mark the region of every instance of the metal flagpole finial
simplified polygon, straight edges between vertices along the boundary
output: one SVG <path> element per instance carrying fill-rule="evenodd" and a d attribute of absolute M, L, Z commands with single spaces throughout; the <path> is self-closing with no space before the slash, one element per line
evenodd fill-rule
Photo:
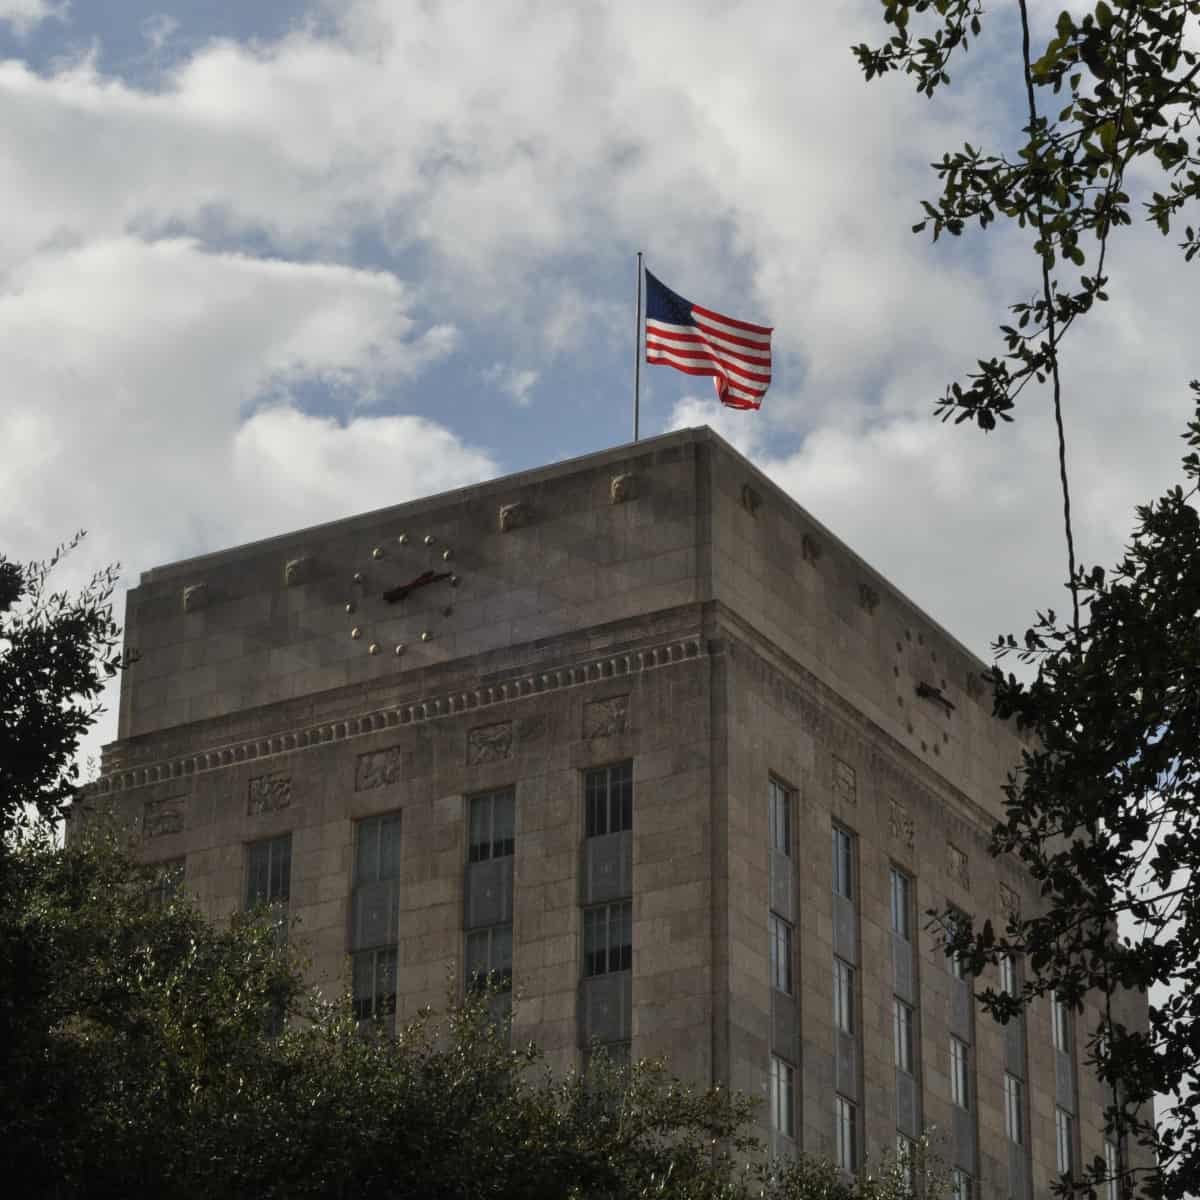
<path fill-rule="evenodd" d="M 643 252 L 637 251 L 637 282 L 635 320 L 635 364 L 633 437 L 634 443 L 639 440 L 640 371 L 641 353 L 642 297 L 643 263 Z"/>

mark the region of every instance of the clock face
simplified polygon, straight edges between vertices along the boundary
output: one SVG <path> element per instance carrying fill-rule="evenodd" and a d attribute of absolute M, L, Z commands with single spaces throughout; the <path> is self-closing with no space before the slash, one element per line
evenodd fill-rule
<path fill-rule="evenodd" d="M 453 551 L 430 534 L 418 536 L 402 533 L 372 548 L 369 561 L 352 574 L 350 598 L 344 603 L 349 639 L 366 654 L 403 658 L 414 644 L 434 641 L 443 622 L 452 615 L 459 578 L 453 568 Z"/>

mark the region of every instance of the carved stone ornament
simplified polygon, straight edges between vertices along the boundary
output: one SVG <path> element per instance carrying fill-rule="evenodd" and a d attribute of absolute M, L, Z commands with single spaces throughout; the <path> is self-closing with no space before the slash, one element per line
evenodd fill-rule
<path fill-rule="evenodd" d="M 856 771 L 852 766 L 835 756 L 833 760 L 833 789 L 835 794 L 844 804 L 856 804 L 857 797 L 856 778 Z"/>
<path fill-rule="evenodd" d="M 966 854 L 951 843 L 947 843 L 948 859 L 948 870 L 950 877 L 966 891 L 970 891 L 969 859 Z"/>
<path fill-rule="evenodd" d="M 1020 916 L 1020 899 L 1018 893 L 1006 885 L 1002 883 L 999 886 L 999 897 L 1001 910 L 1007 920 L 1017 920 Z"/>
<path fill-rule="evenodd" d="M 541 713 L 516 720 L 515 736 L 518 744 L 523 746 L 528 743 L 536 742 L 544 738 L 547 732 L 548 724 L 546 716 Z"/>
<path fill-rule="evenodd" d="M 359 755 L 356 764 L 355 791 L 368 790 L 392 784 L 400 780 L 402 755 L 399 747 L 396 746 Z"/>
<path fill-rule="evenodd" d="M 253 816 L 281 810 L 290 806 L 292 799 L 292 780 L 290 775 L 285 773 L 274 773 L 250 779 L 248 787 L 247 815 Z"/>
<path fill-rule="evenodd" d="M 583 737 L 589 739 L 615 736 L 626 732 L 628 725 L 629 697 L 627 694 L 586 703 L 584 707 L 583 726 Z"/>
<path fill-rule="evenodd" d="M 740 498 L 742 505 L 752 516 L 756 516 L 762 504 L 762 495 L 748 483 L 743 483 Z"/>
<path fill-rule="evenodd" d="M 860 583 L 859 588 L 859 602 L 861 607 L 867 612 L 873 614 L 878 606 L 880 601 L 880 597 L 878 591 L 868 583 Z"/>
<path fill-rule="evenodd" d="M 184 613 L 191 613 L 201 610 L 207 606 L 209 599 L 208 584 L 200 583 L 183 588 L 182 599 Z"/>
<path fill-rule="evenodd" d="M 476 765 L 503 760 L 511 757 L 513 745 L 513 725 L 511 721 L 478 727 L 469 731 L 467 737 L 467 765 Z"/>
<path fill-rule="evenodd" d="M 967 677 L 967 692 L 970 697 L 977 700 L 983 697 L 986 689 L 985 681 L 982 675 L 977 672 L 970 672 Z"/>
<path fill-rule="evenodd" d="M 145 802 L 142 833 L 146 839 L 182 832 L 184 827 L 184 797 L 170 797 Z"/>
<path fill-rule="evenodd" d="M 292 587 L 297 586 L 305 582 L 310 578 L 312 569 L 312 560 L 310 556 L 305 555 L 287 561 L 285 565 L 284 574 L 285 587 Z"/>
<path fill-rule="evenodd" d="M 906 807 L 892 799 L 890 803 L 889 816 L 889 829 L 891 837 L 910 850 L 914 849 L 915 841 L 915 823 Z"/>
<path fill-rule="evenodd" d="M 529 517 L 528 506 L 520 501 L 512 504 L 503 505 L 499 508 L 498 517 L 498 528 L 501 533 L 509 532 L 528 523 Z"/>
<path fill-rule="evenodd" d="M 637 483 L 636 476 L 631 473 L 625 473 L 613 477 L 610 482 L 610 499 L 612 504 L 620 504 L 636 498 L 637 492 Z"/>
<path fill-rule="evenodd" d="M 811 535 L 807 533 L 802 535 L 801 548 L 803 560 L 811 565 L 815 566 L 821 557 L 822 551 L 821 544 Z"/>

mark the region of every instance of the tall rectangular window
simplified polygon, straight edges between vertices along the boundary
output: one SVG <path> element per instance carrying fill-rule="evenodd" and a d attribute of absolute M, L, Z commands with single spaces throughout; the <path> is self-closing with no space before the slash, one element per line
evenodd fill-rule
<path fill-rule="evenodd" d="M 362 820 L 357 823 L 356 834 L 355 881 L 356 886 L 398 878 L 400 871 L 400 813 L 391 813 L 381 816 Z"/>
<path fill-rule="evenodd" d="M 973 1179 L 968 1173 L 959 1168 L 954 1168 L 951 1173 L 950 1186 L 951 1200 L 973 1200 Z"/>
<path fill-rule="evenodd" d="M 250 909 L 265 904 L 287 905 L 290 895 L 291 837 L 290 833 L 281 836 L 252 843 L 247 848 L 247 874 L 246 907 Z"/>
<path fill-rule="evenodd" d="M 352 964 L 352 1001 L 355 1018 L 360 1021 L 392 1017 L 395 1011 L 396 993 L 397 949 L 393 947 L 380 948 L 354 953 Z"/>
<path fill-rule="evenodd" d="M 951 1036 L 950 1042 L 951 1056 L 951 1095 L 953 1103 L 964 1109 L 970 1109 L 969 1066 L 969 1046 L 957 1037 Z"/>
<path fill-rule="evenodd" d="M 1017 979 L 1016 962 L 1012 955 L 1006 955 L 1001 958 L 999 963 L 1000 989 L 1002 993 L 1012 996 L 1017 996 L 1019 989 Z"/>
<path fill-rule="evenodd" d="M 1055 1049 L 1064 1053 L 1070 1053 L 1071 1047 L 1071 1034 L 1070 1011 L 1067 1005 L 1061 1001 L 1057 995 L 1052 995 L 1052 1035 Z"/>
<path fill-rule="evenodd" d="M 514 855 L 514 793 L 512 789 L 505 789 L 472 797 L 470 803 L 470 831 L 469 862 L 475 862 Z"/>
<path fill-rule="evenodd" d="M 631 970 L 632 965 L 632 901 L 628 900 L 595 906 L 584 909 L 584 977 Z"/>
<path fill-rule="evenodd" d="M 1073 1168 L 1073 1117 L 1061 1107 L 1056 1107 L 1055 1111 L 1056 1133 L 1056 1154 L 1057 1170 L 1060 1175 L 1071 1175 Z"/>
<path fill-rule="evenodd" d="M 355 827 L 355 855 L 352 909 L 354 915 L 352 949 L 352 1004 L 358 1020 L 389 1018 L 396 1010 L 397 948 L 395 944 L 395 891 L 387 885 L 400 877 L 400 813 L 390 813 L 358 821 Z"/>
<path fill-rule="evenodd" d="M 1006 1131 L 1008 1139 L 1015 1144 L 1024 1144 L 1024 1110 L 1023 1081 L 1006 1072 L 1004 1078 L 1004 1098 Z"/>
<path fill-rule="evenodd" d="M 836 1152 L 836 1164 L 844 1170 L 853 1171 L 857 1166 L 857 1153 L 856 1106 L 850 1101 L 839 1095 L 835 1102 Z"/>
<path fill-rule="evenodd" d="M 632 829 L 633 790 L 632 785 L 632 761 L 587 770 L 585 774 L 585 832 L 587 837 L 596 837 Z"/>
<path fill-rule="evenodd" d="M 853 1034 L 855 1029 L 855 969 L 839 957 L 834 958 L 834 1015 L 836 1028 L 845 1034 Z"/>
<path fill-rule="evenodd" d="M 512 985 L 512 924 L 502 924 L 468 932 L 466 938 L 466 977 L 468 990 L 482 990 L 490 980 L 501 992 L 510 992 Z"/>
<path fill-rule="evenodd" d="M 777 1056 L 771 1055 L 770 1103 L 771 1127 L 773 1131 L 789 1138 L 795 1137 L 794 1115 L 794 1067 Z"/>
<path fill-rule="evenodd" d="M 911 1195 L 914 1191 L 916 1154 L 916 1146 L 914 1140 L 901 1133 L 896 1134 L 896 1161 L 900 1174 L 900 1180 L 905 1192 Z"/>
<path fill-rule="evenodd" d="M 961 957 L 957 954 L 947 950 L 946 955 L 948 970 L 953 977 L 960 980 L 966 979 L 968 975 L 965 965 Z M 953 933 L 955 929 L 969 925 L 969 919 L 965 914 L 958 911 L 952 911 L 949 916 L 948 921 L 949 928 L 948 933 Z"/>
<path fill-rule="evenodd" d="M 1105 1192 L 1106 1200 L 1119 1200 L 1120 1194 L 1119 1164 L 1116 1144 L 1109 1140 L 1105 1140 L 1104 1147 L 1105 1165 L 1108 1178 Z"/>
<path fill-rule="evenodd" d="M 770 829 L 772 848 L 789 857 L 791 856 L 791 813 L 792 801 L 791 792 L 772 776 L 769 780 Z"/>
<path fill-rule="evenodd" d="M 911 878 L 894 867 L 890 871 L 891 913 L 891 930 L 906 941 L 911 941 Z"/>
<path fill-rule="evenodd" d="M 854 899 L 854 856 L 853 835 L 839 826 L 834 826 L 832 830 L 833 870 L 833 892 L 847 899 Z"/>
<path fill-rule="evenodd" d="M 914 1048 L 914 1013 L 910 1006 L 898 998 L 894 998 L 894 1024 L 895 1066 L 903 1071 L 913 1074 Z"/>
<path fill-rule="evenodd" d="M 156 864 L 150 868 L 152 875 L 146 894 L 147 903 L 152 907 L 161 908 L 180 898 L 182 894 L 185 872 L 185 858 L 180 858 Z"/>
<path fill-rule="evenodd" d="M 792 940 L 793 930 L 791 924 L 772 912 L 770 916 L 770 962 L 772 986 L 777 990 L 789 995 L 793 992 L 792 963 Z"/>

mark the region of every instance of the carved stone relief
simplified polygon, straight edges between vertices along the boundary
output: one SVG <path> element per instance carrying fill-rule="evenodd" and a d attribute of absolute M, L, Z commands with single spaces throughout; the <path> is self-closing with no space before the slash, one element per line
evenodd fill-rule
<path fill-rule="evenodd" d="M 1011 888 L 1001 882 L 999 886 L 999 897 L 1001 910 L 1007 920 L 1020 919 L 1020 900 L 1018 894 Z"/>
<path fill-rule="evenodd" d="M 523 745 L 540 740 L 546 735 L 548 725 L 546 716 L 541 714 L 519 719 L 516 722 L 515 734 L 517 743 Z"/>
<path fill-rule="evenodd" d="M 627 694 L 586 703 L 584 707 L 583 736 L 588 739 L 614 736 L 626 732 L 628 725 L 629 696 Z"/>
<path fill-rule="evenodd" d="M 371 752 L 358 756 L 356 765 L 355 790 L 367 790 L 396 783 L 400 778 L 402 754 L 399 747 L 390 747 L 385 749 Z"/>
<path fill-rule="evenodd" d="M 620 504 L 636 498 L 637 492 L 637 483 L 636 476 L 630 472 L 612 477 L 610 484 L 610 499 L 612 504 Z"/>
<path fill-rule="evenodd" d="M 187 613 L 199 611 L 207 606 L 209 598 L 208 587 L 207 583 L 200 583 L 183 588 L 182 598 L 183 610 Z"/>
<path fill-rule="evenodd" d="M 528 507 L 523 503 L 518 502 L 500 506 L 498 514 L 498 527 L 500 532 L 504 533 L 520 527 L 528 523 L 529 517 Z"/>
<path fill-rule="evenodd" d="M 915 842 L 915 823 L 905 806 L 892 799 L 890 803 L 889 818 L 889 829 L 891 837 L 910 850 L 914 848 Z"/>
<path fill-rule="evenodd" d="M 835 794 L 843 803 L 856 804 L 857 797 L 856 778 L 856 771 L 852 766 L 835 756 L 833 760 L 833 789 Z"/>
<path fill-rule="evenodd" d="M 970 891 L 970 880 L 968 856 L 951 843 L 947 843 L 948 857 L 948 870 L 951 878 L 965 890 Z"/>
<path fill-rule="evenodd" d="M 756 516 L 762 504 L 762 495 L 748 483 L 744 483 L 741 488 L 740 499 L 742 505 L 752 516 Z"/>
<path fill-rule="evenodd" d="M 511 756 L 513 744 L 513 722 L 504 722 L 475 728 L 469 731 L 467 737 L 467 765 L 475 765 L 502 760 Z"/>
<path fill-rule="evenodd" d="M 290 806 L 292 798 L 292 780 L 290 775 L 285 773 L 274 773 L 249 779 L 247 806 L 247 815 L 258 815 L 281 810 Z"/>
<path fill-rule="evenodd" d="M 286 562 L 284 572 L 285 586 L 292 587 L 297 586 L 305 582 L 310 578 L 312 567 L 312 560 L 310 556 L 301 556 Z"/>
<path fill-rule="evenodd" d="M 866 583 L 860 583 L 859 588 L 859 602 L 861 607 L 867 612 L 873 614 L 880 602 L 880 597 L 878 591 L 870 585 Z"/>
<path fill-rule="evenodd" d="M 180 796 L 147 801 L 144 807 L 143 834 L 146 839 L 182 832 L 184 825 L 184 812 L 186 797 Z"/>

